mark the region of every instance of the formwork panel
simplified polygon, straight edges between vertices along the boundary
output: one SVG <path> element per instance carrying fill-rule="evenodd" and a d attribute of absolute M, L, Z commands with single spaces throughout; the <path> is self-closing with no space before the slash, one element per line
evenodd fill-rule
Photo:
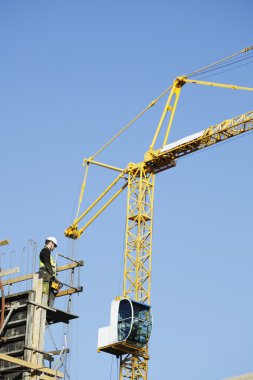
<path fill-rule="evenodd" d="M 5 321 L 0 336 L 0 352 L 24 360 L 26 359 L 26 347 L 28 339 L 28 310 L 29 306 L 27 301 L 34 299 L 34 291 L 28 291 L 5 296 Z M 19 380 L 23 379 L 23 374 L 24 370 L 22 367 L 15 365 L 6 361 L 0 360 L 0 379 L 11 380 Z M 2 299 L 0 299 L 0 305 L 2 305 Z"/>

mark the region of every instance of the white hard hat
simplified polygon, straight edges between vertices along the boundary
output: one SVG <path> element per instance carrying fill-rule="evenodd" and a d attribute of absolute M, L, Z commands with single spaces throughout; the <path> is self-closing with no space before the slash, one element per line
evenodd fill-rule
<path fill-rule="evenodd" d="M 52 241 L 55 245 L 57 248 L 57 239 L 55 237 L 49 236 L 51 237 L 47 237 L 46 240 L 47 241 Z"/>

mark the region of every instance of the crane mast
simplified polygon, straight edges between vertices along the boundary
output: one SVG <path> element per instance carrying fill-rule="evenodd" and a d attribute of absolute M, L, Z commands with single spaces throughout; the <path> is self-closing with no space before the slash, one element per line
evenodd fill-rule
<path fill-rule="evenodd" d="M 152 231 L 153 217 L 154 189 L 154 177 L 153 173 L 149 172 L 142 162 L 138 169 L 130 170 L 128 176 L 128 185 L 127 208 L 125 240 L 124 265 L 124 276 L 123 293 L 124 297 L 132 298 L 140 302 L 150 304 L 151 274 Z"/>
<path fill-rule="evenodd" d="M 125 241 L 124 262 L 124 273 L 123 296 L 150 305 L 151 279 L 152 236 L 154 193 L 154 174 L 146 169 L 144 163 L 140 163 L 137 167 L 129 167 L 128 180 L 127 212 L 126 221 Z M 148 348 L 147 346 L 141 356 L 137 355 L 129 355 L 120 360 L 120 380 L 125 379 L 147 379 L 148 365 Z"/>
<path fill-rule="evenodd" d="M 177 159 L 247 132 L 253 130 L 253 111 L 228 120 L 172 143 L 167 144 L 169 134 L 182 87 L 187 83 L 191 83 L 209 86 L 220 87 L 236 90 L 246 90 L 253 91 L 253 88 L 224 84 L 192 80 L 186 77 L 178 77 L 174 81 L 151 145 L 146 153 L 142 162 L 136 163 L 129 163 L 125 170 L 94 161 L 93 157 L 85 160 L 86 168 L 85 181 L 86 181 L 89 164 L 99 165 L 120 172 L 119 176 L 104 191 L 86 210 L 83 214 L 77 217 L 71 226 L 65 230 L 65 235 L 73 239 L 80 237 L 84 231 L 100 214 L 126 187 L 128 187 L 124 257 L 123 295 L 119 299 L 130 299 L 145 305 L 150 305 L 151 283 L 153 214 L 154 206 L 154 192 L 155 174 L 175 167 Z M 107 344 L 99 350 L 120 356 L 120 366 L 119 379 L 148 380 L 148 344 L 141 348 L 136 346 L 135 349 L 121 342 Z M 79 228 L 79 224 L 113 188 L 121 179 L 125 180 L 123 186 L 107 201 L 86 223 L 84 227 Z M 169 119 L 162 147 L 158 149 L 154 148 L 163 126 L 167 113 L 169 113 Z M 85 182 L 82 187 L 79 203 L 79 209 L 82 200 Z"/>

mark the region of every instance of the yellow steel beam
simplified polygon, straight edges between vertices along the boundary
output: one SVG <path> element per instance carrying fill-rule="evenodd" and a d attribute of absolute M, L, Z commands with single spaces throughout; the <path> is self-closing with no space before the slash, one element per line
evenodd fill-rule
<path fill-rule="evenodd" d="M 126 188 L 128 184 L 126 182 L 108 201 L 104 204 L 90 220 L 86 223 L 84 227 L 81 228 L 78 232 L 79 237 L 90 224 L 106 209 L 122 191 Z"/>
<path fill-rule="evenodd" d="M 123 169 L 110 165 L 96 161 L 95 161 L 91 159 L 85 159 L 84 162 L 90 163 L 95 165 L 103 167 L 109 169 L 119 172 L 124 172 L 124 169 Z"/>
<path fill-rule="evenodd" d="M 125 172 L 123 172 L 114 180 L 112 182 L 97 198 L 78 218 L 74 220 L 73 224 L 65 230 L 65 236 L 74 239 L 79 238 L 80 236 L 87 227 L 96 219 L 98 215 L 100 215 L 102 211 L 104 211 L 113 200 L 123 191 L 126 186 L 126 184 L 114 194 L 106 204 L 100 208 L 100 210 L 88 221 L 84 227 L 78 230 L 78 223 L 95 207 L 98 203 L 121 179 L 125 178 Z"/>
<path fill-rule="evenodd" d="M 184 78 L 186 79 L 183 79 L 185 83 L 190 83 L 204 85 L 213 87 L 228 88 L 226 89 L 240 90 L 253 91 L 253 88 L 249 87 L 235 85 L 231 84 L 227 84 L 212 82 L 198 80 L 194 80 L 188 79 Z"/>
<path fill-rule="evenodd" d="M 167 128 L 165 134 L 163 142 L 163 147 L 166 145 L 170 132 L 172 124 L 176 110 L 181 90 L 184 84 L 189 83 L 202 85 L 229 89 L 238 90 L 253 91 L 253 88 L 251 87 L 240 86 L 232 84 L 228 84 L 220 83 L 189 79 L 186 77 L 177 77 L 174 81 L 166 103 L 161 117 L 151 144 L 148 151 L 152 152 L 162 128 L 167 112 L 170 112 L 170 115 Z"/>
<path fill-rule="evenodd" d="M 185 84 L 185 81 L 180 78 L 176 78 L 174 81 L 166 103 L 161 117 L 159 122 L 154 136 L 152 142 L 150 146 L 150 150 L 153 150 L 158 137 L 162 127 L 164 121 L 168 111 L 172 112 L 171 113 L 167 130 L 166 135 L 168 135 L 171 128 L 171 127 L 176 109 L 181 91 L 182 86 Z"/>
<path fill-rule="evenodd" d="M 73 224 L 76 225 L 94 208 L 97 204 L 112 188 L 114 186 L 118 183 L 118 181 L 125 177 L 121 173 L 116 179 L 112 181 L 112 182 L 101 194 L 85 211 L 85 212 L 76 219 Z"/>

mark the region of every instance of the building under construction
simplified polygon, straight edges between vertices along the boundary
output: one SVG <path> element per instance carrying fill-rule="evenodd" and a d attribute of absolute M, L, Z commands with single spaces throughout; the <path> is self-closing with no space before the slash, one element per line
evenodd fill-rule
<path fill-rule="evenodd" d="M 49 379 L 56 378 L 63 379 L 64 373 L 60 370 L 69 351 L 67 345 L 63 346 L 61 350 L 47 352 L 44 347 L 45 331 L 46 327 L 53 326 L 57 324 L 67 324 L 79 316 L 71 314 L 69 305 L 73 294 L 82 292 L 82 288 L 80 284 L 74 285 L 75 271 L 80 269 L 83 265 L 83 261 L 77 261 L 64 256 L 67 263 L 65 265 L 57 267 L 57 273 L 65 271 L 70 271 L 71 284 L 64 284 L 66 289 L 61 290 L 56 294 L 56 298 L 63 297 L 68 297 L 67 310 L 60 310 L 56 308 L 48 306 L 48 295 L 43 292 L 43 281 L 37 273 L 33 273 L 1 281 L 1 315 L 0 338 L 0 378 L 8 380 L 35 379 Z M 31 280 L 32 280 L 32 288 L 28 290 L 6 295 L 4 290 L 8 287 Z M 20 270 L 16 267 L 0 272 L 1 279 Z"/>

